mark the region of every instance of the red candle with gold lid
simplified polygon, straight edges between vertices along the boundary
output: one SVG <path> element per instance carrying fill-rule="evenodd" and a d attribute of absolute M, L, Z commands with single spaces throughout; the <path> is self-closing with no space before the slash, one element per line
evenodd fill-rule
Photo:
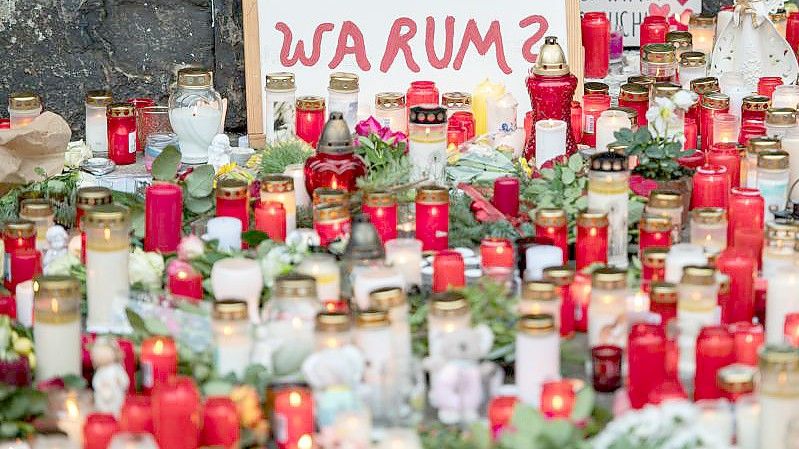
<path fill-rule="evenodd" d="M 706 77 L 694 79 L 690 83 L 690 87 L 692 91 L 698 95 L 698 101 L 686 111 L 686 118 L 690 117 L 696 119 L 698 134 L 702 135 L 704 131 L 700 112 L 702 100 L 704 95 L 712 93 L 720 93 L 720 87 L 717 77 Z M 710 135 L 712 136 L 712 131 Z"/>
<path fill-rule="evenodd" d="M 666 257 L 669 251 L 669 247 L 649 247 L 641 252 L 642 271 L 641 274 L 643 283 L 662 281 L 665 279 L 665 265 Z"/>
<path fill-rule="evenodd" d="M 568 236 L 567 219 L 565 211 L 561 209 L 545 208 L 536 210 L 535 223 L 535 230 L 536 236 L 542 236 L 552 240 L 552 245 L 561 248 L 563 256 L 563 263 L 567 263 L 569 259 Z"/>
<path fill-rule="evenodd" d="M 668 326 L 669 322 L 677 318 L 677 302 L 678 298 L 676 285 L 670 283 L 659 281 L 652 281 L 649 285 L 650 311 L 661 316 L 661 325 Z"/>
<path fill-rule="evenodd" d="M 729 175 L 725 166 L 706 164 L 696 169 L 693 179 L 693 187 L 691 201 L 691 209 L 709 207 L 727 208 L 729 203 L 728 199 L 730 187 Z"/>
<path fill-rule="evenodd" d="M 571 287 L 576 275 L 575 270 L 567 266 L 562 266 L 558 267 L 548 267 L 543 269 L 543 279 L 556 285 L 558 294 L 561 298 L 560 319 L 559 331 L 562 338 L 571 338 L 576 330 L 575 325 L 575 309 L 576 305 L 572 296 Z"/>
<path fill-rule="evenodd" d="M 638 114 L 638 122 L 640 126 L 644 126 L 648 123 L 646 117 L 646 112 L 649 106 L 649 88 L 640 84 L 629 83 L 621 85 L 618 101 L 618 105 L 621 107 L 628 107 L 634 109 Z"/>
<path fill-rule="evenodd" d="M 714 116 L 719 113 L 725 113 L 729 112 L 729 108 L 730 100 L 728 95 L 722 93 L 713 92 L 702 95 L 700 106 L 700 127 L 701 149 L 710 149 L 713 141 Z"/>
<path fill-rule="evenodd" d="M 591 94 L 583 96 L 583 126 L 582 143 L 590 147 L 594 147 L 596 143 L 596 123 L 601 113 L 610 108 L 611 102 L 610 96 L 606 94 Z"/>
<path fill-rule="evenodd" d="M 643 254 L 644 250 L 650 247 L 670 247 L 672 243 L 671 239 L 672 231 L 672 227 L 671 218 L 664 215 L 644 214 L 639 222 L 639 253 Z"/>
<path fill-rule="evenodd" d="M 347 206 L 339 204 L 327 204 L 314 207 L 314 211 L 313 228 L 320 237 L 320 242 L 321 246 L 326 246 L 339 239 L 343 239 L 350 233 L 352 222 L 350 212 Z"/>
<path fill-rule="evenodd" d="M 763 95 L 750 95 L 743 98 L 741 114 L 741 122 L 743 123 L 749 120 L 764 122 L 766 117 L 766 113 L 770 106 L 770 97 Z"/>
<path fill-rule="evenodd" d="M 295 127 L 297 137 L 308 143 L 312 147 L 316 148 L 325 123 L 325 98 L 317 96 L 303 96 L 296 99 L 296 108 Z"/>
<path fill-rule="evenodd" d="M 585 12 L 581 20 L 581 28 L 584 51 L 584 76 L 587 78 L 595 78 L 599 79 L 603 78 L 608 74 L 609 64 L 610 28 L 610 22 L 604 12 Z"/>
<path fill-rule="evenodd" d="M 576 269 L 580 270 L 594 263 L 606 264 L 608 256 L 608 230 L 609 222 L 607 217 L 607 213 L 598 211 L 589 211 L 578 214 L 576 226 L 576 242 L 575 247 Z"/>
<path fill-rule="evenodd" d="M 437 252 L 433 259 L 433 275 L 432 292 L 439 293 L 452 289 L 457 289 L 465 287 L 465 264 L 462 256 L 459 252 L 451 250 L 445 250 Z"/>
<path fill-rule="evenodd" d="M 239 219 L 242 224 L 242 232 L 249 230 L 249 193 L 248 184 L 246 181 L 234 179 L 225 179 L 217 182 L 216 193 L 216 217 L 230 217 Z"/>
<path fill-rule="evenodd" d="M 448 245 L 449 215 L 449 194 L 447 188 L 435 186 L 424 186 L 417 189 L 415 204 L 416 214 L 416 238 L 422 242 L 424 251 L 438 251 L 447 249 Z"/>
<path fill-rule="evenodd" d="M 757 93 L 770 99 L 774 91 L 777 86 L 783 85 L 783 81 L 781 77 L 760 77 L 758 81 L 757 88 Z"/>

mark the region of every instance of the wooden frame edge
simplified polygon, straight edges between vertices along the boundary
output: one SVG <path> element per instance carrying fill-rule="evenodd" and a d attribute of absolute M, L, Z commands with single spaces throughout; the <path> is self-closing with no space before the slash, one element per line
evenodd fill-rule
<path fill-rule="evenodd" d="M 580 0 L 565 0 L 565 7 L 567 23 L 567 58 L 571 73 L 577 77 L 578 82 L 574 97 L 574 101 L 581 101 L 583 95 L 584 73 L 584 51 L 581 38 L 581 29 Z"/>
<path fill-rule="evenodd" d="M 259 22 L 258 0 L 242 0 L 245 79 L 245 87 L 247 122 L 247 130 L 250 148 L 260 148 L 265 146 L 265 138 L 263 120 L 263 95 L 261 79 L 260 35 Z"/>

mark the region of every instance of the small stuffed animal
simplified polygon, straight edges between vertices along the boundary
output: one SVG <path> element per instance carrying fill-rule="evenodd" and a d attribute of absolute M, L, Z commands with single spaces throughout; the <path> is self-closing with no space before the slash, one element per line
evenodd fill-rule
<path fill-rule="evenodd" d="M 341 412 L 355 410 L 359 405 L 356 393 L 357 388 L 364 374 L 365 366 L 365 361 L 363 356 L 357 348 L 351 345 L 346 345 L 342 347 L 318 350 L 305 359 L 302 366 L 302 372 L 306 380 L 311 386 L 314 393 L 317 410 L 317 420 L 321 428 L 333 424 L 336 418 Z"/>
<path fill-rule="evenodd" d="M 91 347 L 90 352 L 91 361 L 95 371 L 92 381 L 92 387 L 94 391 L 94 399 L 96 411 L 104 413 L 109 413 L 118 416 L 126 395 L 130 381 L 123 365 L 123 355 L 116 341 L 110 337 L 101 336 L 97 338 Z"/>

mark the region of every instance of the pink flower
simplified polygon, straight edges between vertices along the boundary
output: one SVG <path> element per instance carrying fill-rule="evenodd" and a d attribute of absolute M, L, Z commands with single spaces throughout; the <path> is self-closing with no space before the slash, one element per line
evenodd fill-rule
<path fill-rule="evenodd" d="M 629 182 L 630 189 L 637 195 L 645 197 L 648 197 L 651 191 L 657 188 L 658 186 L 657 182 L 653 180 L 645 178 L 640 175 L 631 175 Z"/>
<path fill-rule="evenodd" d="M 183 261 L 188 261 L 201 256 L 204 254 L 204 242 L 197 236 L 192 234 L 182 238 L 177 249 L 178 258 Z"/>
<path fill-rule="evenodd" d="M 173 276 L 180 272 L 191 273 L 195 271 L 193 267 L 187 262 L 182 260 L 177 259 L 173 259 L 169 264 L 166 271 L 169 276 Z"/>
<path fill-rule="evenodd" d="M 360 122 L 355 125 L 355 131 L 358 136 L 368 137 L 372 134 L 378 134 L 381 130 L 382 127 L 378 121 L 374 117 L 370 116 L 370 117 Z"/>

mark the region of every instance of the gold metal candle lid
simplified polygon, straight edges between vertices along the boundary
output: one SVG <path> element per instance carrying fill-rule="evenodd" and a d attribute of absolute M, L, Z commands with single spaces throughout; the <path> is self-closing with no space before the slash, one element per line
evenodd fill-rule
<path fill-rule="evenodd" d="M 627 274 L 626 270 L 620 269 L 613 267 L 605 267 L 595 270 L 592 274 L 592 287 L 597 289 L 610 290 L 626 288 L 627 284 Z"/>
<path fill-rule="evenodd" d="M 42 199 L 26 199 L 28 200 L 23 200 L 20 206 L 20 215 L 23 215 L 27 217 L 46 217 L 53 214 L 53 209 L 51 204 L 48 200 Z"/>
<path fill-rule="evenodd" d="M 468 302 L 462 293 L 454 291 L 445 291 L 447 292 L 437 293 L 432 295 L 430 301 L 430 314 L 436 316 L 442 317 L 447 316 L 459 316 L 467 314 L 470 310 Z"/>
<path fill-rule="evenodd" d="M 701 208 L 697 208 L 691 211 L 691 217 L 692 221 L 702 224 L 718 224 L 726 220 L 726 211 L 724 208 L 712 207 L 703 207 Z"/>
<path fill-rule="evenodd" d="M 769 13 L 769 19 L 776 24 L 780 22 L 783 22 L 787 21 L 787 13 L 785 9 L 780 8 L 777 11 Z"/>
<path fill-rule="evenodd" d="M 216 193 L 216 198 L 231 199 L 238 199 L 247 198 L 248 192 L 248 184 L 246 181 L 235 179 L 225 179 L 217 182 Z"/>
<path fill-rule="evenodd" d="M 244 320 L 248 318 L 248 310 L 246 301 L 234 300 L 221 300 L 215 302 L 213 306 L 213 318 L 216 320 Z"/>
<path fill-rule="evenodd" d="M 356 74 L 344 72 L 335 72 L 330 75 L 329 85 L 329 89 L 336 91 L 347 92 L 356 92 L 359 88 L 359 79 Z"/>
<path fill-rule="evenodd" d="M 41 108 L 41 99 L 35 92 L 27 91 L 15 92 L 9 95 L 9 108 L 15 110 L 35 110 Z"/>
<path fill-rule="evenodd" d="M 554 317 L 550 314 L 531 314 L 529 315 L 525 315 L 520 318 L 517 324 L 517 330 L 526 334 L 547 334 L 553 332 L 555 329 Z"/>
<path fill-rule="evenodd" d="M 660 189 L 655 189 L 650 192 L 649 199 L 647 204 L 649 207 L 661 209 L 671 209 L 683 207 L 683 201 L 682 194 L 679 192 L 674 190 Z"/>
<path fill-rule="evenodd" d="M 621 154 L 625 154 L 630 145 L 618 142 L 612 142 L 607 145 L 608 152 L 615 152 Z M 634 117 L 628 113 L 628 118 L 630 119 L 632 126 L 637 126 L 637 112 Z M 624 108 L 616 107 L 614 108 L 609 108 L 609 110 L 618 110 L 623 112 L 627 112 L 634 109 L 630 108 Z"/>
<path fill-rule="evenodd" d="M 704 95 L 708 93 L 715 92 L 720 92 L 720 88 L 718 80 L 716 77 L 704 77 L 695 79 L 690 82 L 690 86 L 691 90 L 699 95 Z"/>
<path fill-rule="evenodd" d="M 706 66 L 706 56 L 703 52 L 697 51 L 689 51 L 681 54 L 679 64 L 684 67 L 702 67 Z"/>
<path fill-rule="evenodd" d="M 565 211 L 563 209 L 551 208 L 543 208 L 537 210 L 535 216 L 535 224 L 541 226 L 547 226 L 558 227 L 567 225 L 567 219 Z"/>
<path fill-rule="evenodd" d="M 314 207 L 314 221 L 320 223 L 342 220 L 351 218 L 349 209 L 346 205 L 335 203 L 330 203 L 328 204 L 321 204 Z"/>
<path fill-rule="evenodd" d="M 296 89 L 294 74 L 289 72 L 276 72 L 274 73 L 270 73 L 266 75 L 266 79 L 265 86 L 266 90 L 277 91 L 290 91 Z"/>
<path fill-rule="evenodd" d="M 643 58 L 645 62 L 660 64 L 669 64 L 675 62 L 675 46 L 670 43 L 653 43 L 644 45 L 643 50 Z"/>
<path fill-rule="evenodd" d="M 316 281 L 314 277 L 307 275 L 296 273 L 288 273 L 290 274 L 279 275 L 275 280 L 273 298 L 290 299 L 303 299 L 316 297 Z"/>
<path fill-rule="evenodd" d="M 650 285 L 650 300 L 655 303 L 662 304 L 676 304 L 678 299 L 677 289 L 675 284 L 666 282 L 652 282 Z"/>
<path fill-rule="evenodd" d="M 775 242 L 779 241 L 786 242 L 793 242 L 799 234 L 799 225 L 792 223 L 788 223 L 766 222 L 766 240 L 770 242 Z"/>
<path fill-rule="evenodd" d="M 759 352 L 759 365 L 762 371 L 775 368 L 782 370 L 795 370 L 799 369 L 799 350 L 796 349 L 786 344 L 768 344 Z"/>
<path fill-rule="evenodd" d="M 645 75 L 634 75 L 627 78 L 628 84 L 634 84 L 639 85 L 647 89 L 647 93 L 655 83 L 656 79 L 653 77 Z"/>
<path fill-rule="evenodd" d="M 770 98 L 766 96 L 760 95 L 751 95 L 743 98 L 742 109 L 748 111 L 767 111 L 770 106 Z"/>
<path fill-rule="evenodd" d="M 683 272 L 681 280 L 681 283 L 693 285 L 713 285 L 716 281 L 716 270 L 709 266 L 688 265 L 683 268 Z"/>
<path fill-rule="evenodd" d="M 42 295 L 68 297 L 79 297 L 81 294 L 79 281 L 73 277 L 62 275 L 40 275 L 34 279 L 33 286 L 34 292 L 37 296 Z"/>
<path fill-rule="evenodd" d="M 564 53 L 555 36 L 546 36 L 544 44 L 539 50 L 539 54 L 533 69 L 533 74 L 544 76 L 560 76 L 569 74 L 569 67 Z"/>
<path fill-rule="evenodd" d="M 450 109 L 461 109 L 471 105 L 472 97 L 470 93 L 466 92 L 446 92 L 442 94 L 442 104 L 445 108 Z"/>
<path fill-rule="evenodd" d="M 298 110 L 309 111 L 316 111 L 325 109 L 325 98 L 318 96 L 302 96 L 296 99 L 296 106 Z"/>
<path fill-rule="evenodd" d="M 356 316 L 356 326 L 359 328 L 376 328 L 388 326 L 390 323 L 388 313 L 384 310 L 377 310 L 371 309 L 358 312 Z"/>
<path fill-rule="evenodd" d="M 79 319 L 80 303 L 80 285 L 77 280 L 69 276 L 53 275 L 42 275 L 35 278 L 33 282 L 33 287 L 35 295 L 35 318 L 37 322 L 53 324 L 72 322 Z"/>
<path fill-rule="evenodd" d="M 313 193 L 313 202 L 314 206 L 329 204 L 340 204 L 347 205 L 349 196 L 347 192 L 339 189 L 321 188 L 316 188 Z"/>
<path fill-rule="evenodd" d="M 694 14 L 690 16 L 689 23 L 690 26 L 694 26 L 709 27 L 715 25 L 716 21 L 716 15 L 707 14 L 701 13 L 703 14 Z"/>
<path fill-rule="evenodd" d="M 449 200 L 449 193 L 447 188 L 438 186 L 423 186 L 418 189 L 415 199 L 416 203 L 423 204 L 437 205 L 440 204 L 448 204 Z"/>
<path fill-rule="evenodd" d="M 724 391 L 728 393 L 739 394 L 752 392 L 754 389 L 754 377 L 757 372 L 757 368 L 748 365 L 740 364 L 732 364 L 720 369 L 717 374 L 717 378 L 718 386 Z"/>
<path fill-rule="evenodd" d="M 766 123 L 770 125 L 789 126 L 794 126 L 796 123 L 796 110 L 792 108 L 771 108 L 767 110 L 766 117 Z"/>
<path fill-rule="evenodd" d="M 628 159 L 626 155 L 614 152 L 606 152 L 602 153 L 599 153 L 592 156 L 590 162 L 590 169 L 595 171 L 606 172 L 622 172 L 628 170 Z"/>
<path fill-rule="evenodd" d="M 352 325 L 351 317 L 348 314 L 340 312 L 321 312 L 316 315 L 315 322 L 315 330 L 319 332 L 346 332 L 350 330 Z"/>
<path fill-rule="evenodd" d="M 692 46 L 692 36 L 690 32 L 686 31 L 669 31 L 666 35 L 665 39 L 667 43 L 672 43 L 678 48 L 686 48 Z"/>
<path fill-rule="evenodd" d="M 292 177 L 283 175 L 267 175 L 261 179 L 260 191 L 268 193 L 294 192 L 294 182 Z"/>
<path fill-rule="evenodd" d="M 29 220 L 17 219 L 13 219 L 4 223 L 3 228 L 3 232 L 5 236 L 16 238 L 28 238 L 35 235 L 35 223 Z"/>
<path fill-rule="evenodd" d="M 397 204 L 396 195 L 393 193 L 385 191 L 373 191 L 369 192 L 364 192 L 363 197 L 363 201 L 366 206 L 371 207 L 389 207 L 393 206 Z"/>
<path fill-rule="evenodd" d="M 113 200 L 112 190 L 105 187 L 95 186 L 83 187 L 78 189 L 76 196 L 76 203 L 78 207 L 90 207 L 105 204 L 110 204 Z"/>
<path fill-rule="evenodd" d="M 584 84 L 584 94 L 588 95 L 589 94 L 609 94 L 609 87 L 607 84 L 600 82 L 588 82 Z"/>
<path fill-rule="evenodd" d="M 589 210 L 584 212 L 579 213 L 577 217 L 577 225 L 584 227 L 605 227 L 609 225 L 608 215 L 606 212 L 598 211 L 593 211 Z"/>
<path fill-rule="evenodd" d="M 555 266 L 553 267 L 548 267 L 543 269 L 543 276 L 544 280 L 549 281 L 558 286 L 565 286 L 571 284 L 574 280 L 576 271 L 568 266 Z"/>
<path fill-rule="evenodd" d="M 759 137 L 754 137 L 750 138 L 748 143 L 747 150 L 748 153 L 755 154 L 759 153 L 763 151 L 774 150 L 781 150 L 781 140 L 774 138 L 761 136 Z"/>
<path fill-rule="evenodd" d="M 651 246 L 644 249 L 642 255 L 642 259 L 643 265 L 648 267 L 659 268 L 665 267 L 665 262 L 669 251 L 668 247 Z"/>
<path fill-rule="evenodd" d="M 633 127 L 637 127 L 638 123 L 638 112 L 634 108 L 628 107 L 619 106 L 615 106 L 607 109 L 607 110 L 612 111 L 620 111 L 625 113 L 630 121 Z M 608 151 L 614 151 L 619 152 L 623 154 L 629 146 L 618 142 L 614 142 L 608 145 Z"/>
<path fill-rule="evenodd" d="M 730 100 L 728 95 L 722 93 L 716 92 L 712 92 L 702 95 L 702 107 L 709 109 L 719 110 L 728 109 Z"/>
<path fill-rule="evenodd" d="M 670 231 L 672 227 L 671 219 L 669 216 L 652 214 L 644 214 L 639 223 L 642 230 L 649 232 L 663 232 Z"/>
<path fill-rule="evenodd" d="M 197 68 L 192 67 L 188 68 L 182 69 L 178 72 L 178 78 L 177 85 L 180 88 L 195 89 L 206 89 L 211 87 L 213 82 L 213 75 L 212 71 L 202 68 Z"/>
<path fill-rule="evenodd" d="M 130 217 L 128 209 L 122 206 L 113 204 L 103 204 L 95 207 L 86 212 L 86 214 L 83 218 L 86 224 L 93 224 L 105 226 L 123 225 L 129 223 Z"/>
<path fill-rule="evenodd" d="M 404 93 L 398 92 L 381 92 L 376 94 L 375 99 L 376 106 L 379 108 L 389 109 L 390 108 L 404 108 L 406 104 L 406 98 Z"/>
<path fill-rule="evenodd" d="M 385 310 L 406 304 L 406 296 L 403 290 L 398 287 L 385 287 L 387 288 L 382 288 L 372 291 L 369 295 L 370 302 L 378 309 Z"/>
<path fill-rule="evenodd" d="M 787 169 L 789 166 L 789 156 L 787 152 L 783 151 L 766 151 L 758 153 L 757 167 L 767 169 Z"/>
<path fill-rule="evenodd" d="M 654 98 L 670 98 L 676 93 L 681 90 L 681 86 L 674 83 L 665 82 L 654 84 L 652 94 Z"/>
<path fill-rule="evenodd" d="M 649 94 L 649 87 L 640 84 L 632 83 L 629 83 L 621 85 L 620 90 L 619 99 L 627 101 L 643 101 L 648 100 Z"/>
<path fill-rule="evenodd" d="M 522 300 L 546 301 L 550 301 L 558 299 L 554 283 L 547 281 L 539 281 L 527 281 L 522 284 Z"/>
<path fill-rule="evenodd" d="M 106 107 L 111 104 L 113 100 L 111 91 L 107 90 L 91 90 L 86 93 L 85 103 L 91 106 Z"/>
<path fill-rule="evenodd" d="M 114 103 L 107 106 L 106 112 L 106 116 L 112 118 L 133 117 L 135 113 L 135 108 L 133 104 L 127 103 Z"/>

